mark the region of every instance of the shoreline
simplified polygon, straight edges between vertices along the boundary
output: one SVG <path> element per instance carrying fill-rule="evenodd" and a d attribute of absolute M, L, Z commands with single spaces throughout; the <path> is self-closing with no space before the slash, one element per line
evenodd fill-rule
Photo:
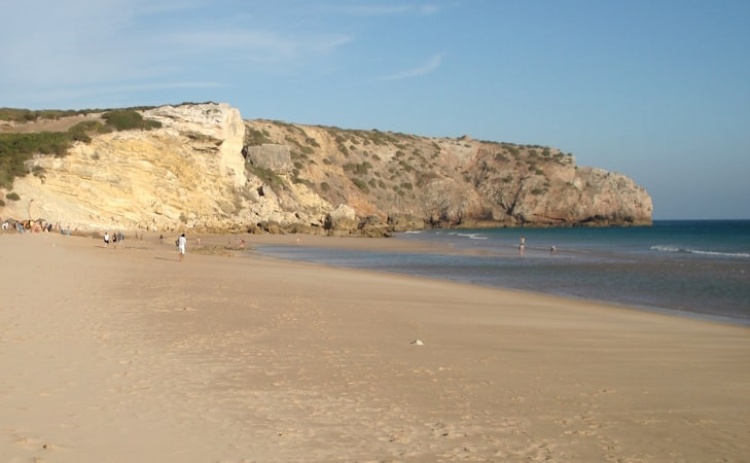
<path fill-rule="evenodd" d="M 168 239 L 125 240 L 120 249 L 103 249 L 99 240 L 56 235 L 0 236 L 0 257 L 14 265 L 0 284 L 3 301 L 0 324 L 0 454 L 14 461 L 78 462 L 183 461 L 396 461 L 425 462 L 458 460 L 592 462 L 622 459 L 628 461 L 742 461 L 749 452 L 750 399 L 747 395 L 750 330 L 740 327 L 619 308 L 610 304 L 470 285 L 366 270 L 351 270 L 253 255 L 197 253 L 191 240 L 184 263 Z M 296 236 L 255 238 L 245 235 L 246 245 L 285 241 L 296 246 Z M 202 246 L 226 247 L 228 238 L 201 236 Z M 346 240 L 328 244 L 360 246 Z"/>
<path fill-rule="evenodd" d="M 259 233 L 261 234 L 239 233 L 201 233 L 189 234 L 189 253 L 230 256 L 246 254 L 255 251 L 254 246 L 281 246 L 357 250 L 378 252 L 431 253 L 447 255 L 492 255 L 486 252 L 467 249 L 446 248 L 434 242 L 424 241 L 406 241 L 391 237 L 332 236 L 324 235 Z M 622 302 L 570 294 L 540 291 L 531 289 L 492 285 L 463 280 L 425 276 L 420 277 L 435 281 L 452 282 L 478 287 L 518 292 L 522 294 L 547 296 L 611 306 L 619 309 L 632 310 L 741 327 L 750 327 L 750 319 L 652 305 Z M 140 232 L 140 239 L 133 238 L 130 231 L 126 234 L 125 247 L 137 243 L 147 243 L 171 249 L 170 243 L 179 236 L 180 232 L 175 231 L 166 233 L 152 232 Z M 496 257 L 514 258 L 516 247 L 508 244 L 505 248 L 513 254 L 501 254 Z M 361 268 L 332 266 L 321 263 L 324 267 L 381 272 L 381 271 Z M 99 235 L 71 235 L 81 239 L 92 239 L 97 242 L 101 239 Z M 537 252 L 541 257 L 548 252 L 546 248 L 527 248 L 527 250 Z M 383 271 L 383 273 L 394 275 L 411 276 L 407 273 Z M 280 258 L 280 260 L 293 263 L 305 261 Z M 45 236 L 46 232 L 28 234 L 32 236 Z M 158 243 L 160 234 L 164 236 L 163 244 Z M 60 232 L 51 232 L 52 236 Z M 561 253 L 570 252 L 561 249 Z M 5 233 L 10 236 L 16 233 Z M 244 246 L 239 243 L 244 240 Z"/>
<path fill-rule="evenodd" d="M 296 243 L 289 238 L 263 237 L 262 235 L 257 239 L 250 238 L 248 242 L 255 246 L 283 246 L 290 247 L 299 246 L 303 247 L 369 251 L 376 252 L 436 253 L 446 255 L 478 255 L 514 259 L 517 252 L 515 246 L 507 245 L 504 249 L 510 253 L 496 255 L 481 250 L 445 248 L 433 242 L 423 241 L 411 241 L 407 242 L 392 238 L 368 238 L 360 242 L 358 238 L 350 238 L 350 242 L 337 243 L 338 238 L 322 237 L 302 243 Z M 581 296 L 559 292 L 537 290 L 504 286 L 444 277 L 422 276 L 424 278 L 440 281 L 458 282 L 476 287 L 494 288 L 532 295 L 544 295 L 578 301 L 597 303 L 624 309 L 633 310 L 743 327 L 750 327 L 750 319 L 737 316 L 707 313 L 692 310 L 616 301 L 586 296 Z M 545 248 L 527 248 L 527 252 L 534 252 L 538 255 L 526 255 L 525 258 L 546 257 L 549 251 Z M 410 275 L 412 274 L 385 270 L 375 270 L 358 267 L 351 267 L 330 265 L 333 267 L 375 271 L 398 275 Z M 307 261 L 280 258 L 292 262 L 305 262 Z M 561 255 L 572 251 L 562 250 Z M 326 266 L 325 262 L 319 264 Z"/>
<path fill-rule="evenodd" d="M 380 252 L 429 253 L 448 255 L 494 255 L 486 252 L 469 249 L 446 248 L 434 242 L 426 241 L 406 241 L 391 237 L 332 236 L 327 235 L 252 233 L 201 233 L 189 234 L 189 252 L 210 255 L 240 255 L 255 251 L 254 246 L 279 246 L 321 248 Z M 584 296 L 478 283 L 470 281 L 426 276 L 421 277 L 437 281 L 457 282 L 475 287 L 492 288 L 516 292 L 523 294 L 548 296 L 612 306 L 619 309 L 633 310 L 741 327 L 750 327 L 750 319 L 651 305 L 615 301 Z M 165 233 L 153 232 L 140 232 L 141 239 L 134 239 L 129 230 L 126 235 L 125 246 L 134 243 L 149 243 L 170 248 L 170 244 L 179 236 L 180 232 L 174 231 Z M 502 258 L 515 258 L 516 246 L 508 244 L 503 248 L 511 253 L 496 255 Z M 548 253 L 548 249 L 527 247 L 527 251 L 534 252 L 543 257 Z M 321 263 L 320 265 L 327 267 L 380 272 L 380 270 L 331 266 Z M 102 237 L 86 235 L 72 235 L 79 238 L 99 241 Z M 411 276 L 407 273 L 381 271 L 386 274 Z M 287 262 L 303 262 L 303 261 L 281 258 Z M 164 236 L 163 244 L 158 243 L 160 234 Z M 560 250 L 561 254 L 572 251 Z M 245 243 L 243 248 L 241 241 Z M 719 220 L 725 222 L 730 220 Z"/>

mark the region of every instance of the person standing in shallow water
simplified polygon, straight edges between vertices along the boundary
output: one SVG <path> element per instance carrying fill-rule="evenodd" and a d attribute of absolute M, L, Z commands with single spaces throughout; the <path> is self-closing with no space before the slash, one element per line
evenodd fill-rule
<path fill-rule="evenodd" d="M 178 239 L 178 244 L 177 242 L 178 250 L 179 261 L 182 262 L 183 260 L 186 249 L 186 240 L 185 233 L 182 233 Z"/>

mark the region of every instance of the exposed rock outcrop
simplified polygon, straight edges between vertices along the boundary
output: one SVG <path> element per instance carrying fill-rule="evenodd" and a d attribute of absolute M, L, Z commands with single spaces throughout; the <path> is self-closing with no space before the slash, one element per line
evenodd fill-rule
<path fill-rule="evenodd" d="M 27 167 L 44 175 L 22 177 L 15 180 L 12 193 L 20 200 L 6 200 L 0 210 L 0 217 L 41 218 L 81 229 L 136 229 L 167 230 L 188 228 L 209 231 L 246 230 L 257 232 L 292 232 L 375 235 L 430 226 L 603 225 L 650 224 L 653 204 L 645 190 L 623 175 L 592 168 L 577 167 L 573 157 L 553 148 L 478 141 L 470 139 L 427 138 L 401 134 L 296 125 L 262 120 L 243 121 L 238 110 L 225 104 L 193 104 L 141 110 L 144 118 L 161 122 L 161 128 L 149 131 L 128 131 L 94 135 L 89 143 L 77 142 L 64 157 L 36 156 Z"/>
<path fill-rule="evenodd" d="M 259 146 L 246 146 L 243 151 L 246 161 L 250 166 L 254 166 L 261 169 L 267 169 L 279 174 L 288 174 L 292 172 L 293 166 L 291 158 L 291 152 L 289 146 L 278 144 L 263 144 Z"/>
<path fill-rule="evenodd" d="M 466 136 L 457 139 L 420 137 L 376 131 L 347 130 L 330 127 L 306 126 L 259 120 L 247 121 L 249 135 L 245 142 L 254 142 L 263 148 L 272 144 L 287 146 L 294 166 L 292 176 L 295 183 L 307 185 L 332 205 L 347 204 L 353 208 L 358 218 L 377 216 L 387 221 L 388 228 L 394 231 L 428 226 L 520 226 L 630 225 L 651 224 L 652 202 L 647 192 L 626 176 L 597 169 L 577 166 L 573 156 L 549 147 L 478 141 Z"/>

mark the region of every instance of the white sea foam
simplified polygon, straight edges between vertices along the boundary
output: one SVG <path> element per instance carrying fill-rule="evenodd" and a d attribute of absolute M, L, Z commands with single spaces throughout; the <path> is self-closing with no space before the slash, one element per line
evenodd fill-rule
<path fill-rule="evenodd" d="M 457 236 L 463 237 L 471 239 L 482 240 L 486 240 L 487 238 L 488 237 L 477 233 L 457 233 Z"/>
<path fill-rule="evenodd" d="M 718 257 L 739 258 L 747 259 L 750 258 L 750 253 L 728 253 L 724 252 L 703 250 L 687 248 L 681 248 L 672 246 L 654 245 L 649 249 L 661 252 L 680 253 L 702 255 Z"/>

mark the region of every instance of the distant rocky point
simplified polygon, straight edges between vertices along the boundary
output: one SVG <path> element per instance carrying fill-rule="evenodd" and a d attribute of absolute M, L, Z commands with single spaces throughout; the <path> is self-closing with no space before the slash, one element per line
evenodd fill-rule
<path fill-rule="evenodd" d="M 75 140 L 63 155 L 35 155 L 25 161 L 26 171 L 34 174 L 16 178 L 0 190 L 0 218 L 38 219 L 79 230 L 126 230 L 228 232 L 314 233 L 340 235 L 388 236 L 391 232 L 436 227 L 537 226 L 610 226 L 651 224 L 653 203 L 647 192 L 624 175 L 576 165 L 573 156 L 549 147 L 480 141 L 465 136 L 458 138 L 433 138 L 372 130 L 353 130 L 261 120 L 243 120 L 238 110 L 226 104 L 205 103 L 137 109 L 143 120 L 152 123 L 150 131 L 141 129 L 88 133 Z M 1 122 L 0 134 L 67 130 L 74 124 L 103 117 L 94 112 L 41 120 Z"/>

